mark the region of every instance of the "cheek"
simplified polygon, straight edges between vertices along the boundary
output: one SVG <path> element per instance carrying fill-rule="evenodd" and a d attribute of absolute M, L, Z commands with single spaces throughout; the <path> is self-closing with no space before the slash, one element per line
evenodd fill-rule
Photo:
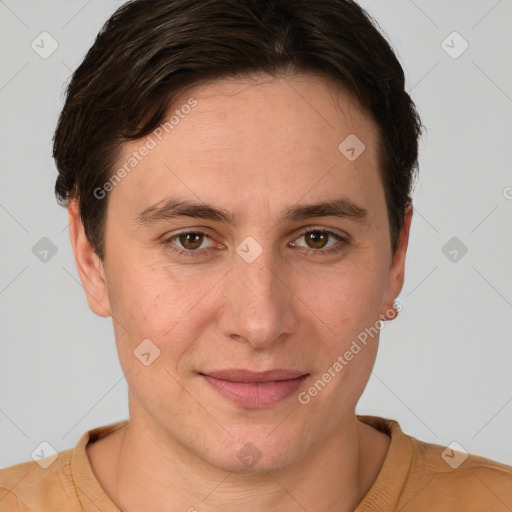
<path fill-rule="evenodd" d="M 364 329 L 373 325 L 378 320 L 387 280 L 386 266 L 376 258 L 359 259 L 355 258 L 350 261 L 342 262 L 336 272 L 316 273 L 314 278 L 310 275 L 306 276 L 296 283 L 297 295 L 306 303 L 317 323 L 324 325 L 334 343 L 341 346 L 355 337 Z"/>
<path fill-rule="evenodd" d="M 214 275 L 192 273 L 192 269 L 173 267 L 167 264 L 139 259 L 132 261 L 126 259 L 119 263 L 109 277 L 109 294 L 113 316 L 117 321 L 120 347 L 125 353 L 128 348 L 132 351 L 143 339 L 150 339 L 159 347 L 171 353 L 179 353 L 186 348 L 185 344 L 198 333 L 205 315 L 198 315 L 198 311 L 204 311 L 204 301 L 216 280 Z"/>
<path fill-rule="evenodd" d="M 377 353 L 380 329 L 379 316 L 386 271 L 382 265 L 362 263 L 357 265 L 353 264 L 322 282 L 322 286 L 316 288 L 316 292 L 307 296 L 308 319 L 315 325 L 316 339 L 310 349 L 317 359 L 315 379 L 302 396 L 310 408 L 311 414 L 321 414 L 325 408 L 333 411 L 327 422 L 334 428 L 341 419 L 345 411 L 354 408 L 366 386 L 374 364 Z"/>
<path fill-rule="evenodd" d="M 202 327 L 195 307 L 207 293 L 207 282 L 197 286 L 190 286 L 190 280 L 183 277 L 169 277 L 169 270 L 145 263 L 127 262 L 123 265 L 119 265 L 111 276 L 113 285 L 108 291 L 114 298 L 112 309 L 117 349 L 120 363 L 132 392 L 141 403 L 159 403 L 154 392 L 157 388 L 162 396 L 183 396 L 183 391 L 179 383 L 178 370 L 181 360 L 194 346 L 193 340 L 198 338 Z M 167 407 L 165 400 L 159 405 Z"/>

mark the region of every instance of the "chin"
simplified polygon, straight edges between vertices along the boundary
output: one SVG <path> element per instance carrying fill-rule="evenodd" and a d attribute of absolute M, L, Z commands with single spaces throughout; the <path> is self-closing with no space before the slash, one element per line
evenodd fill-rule
<path fill-rule="evenodd" d="M 254 475 L 281 471 L 286 469 L 298 461 L 304 454 L 304 443 L 302 439 L 293 440 L 286 432 L 282 438 L 275 437 L 270 439 L 267 431 L 259 435 L 246 436 L 242 439 L 237 441 L 233 440 L 222 448 L 219 444 L 220 452 L 216 448 L 204 457 L 209 463 L 225 471 L 240 474 L 249 474 Z"/>

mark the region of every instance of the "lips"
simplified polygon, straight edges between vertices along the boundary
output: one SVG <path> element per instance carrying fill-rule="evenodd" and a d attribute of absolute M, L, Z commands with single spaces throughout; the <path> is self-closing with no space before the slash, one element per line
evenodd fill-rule
<path fill-rule="evenodd" d="M 263 408 L 273 406 L 296 393 L 309 374 L 299 371 L 279 369 L 262 372 L 254 372 L 242 369 L 214 371 L 200 374 L 204 380 L 220 394 L 242 408 Z"/>
<path fill-rule="evenodd" d="M 232 382 L 249 383 L 262 383 L 276 381 L 293 380 L 306 374 L 303 372 L 279 369 L 275 370 L 270 370 L 263 372 L 255 372 L 239 369 L 229 370 L 210 372 L 204 374 L 210 377 Z"/>

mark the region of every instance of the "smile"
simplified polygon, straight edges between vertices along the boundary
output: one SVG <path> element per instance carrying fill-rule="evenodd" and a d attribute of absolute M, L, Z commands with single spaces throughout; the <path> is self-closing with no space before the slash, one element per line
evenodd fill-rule
<path fill-rule="evenodd" d="M 240 407 L 249 408 L 263 408 L 273 406 L 297 392 L 308 375 L 301 372 L 285 370 L 273 370 L 265 372 L 252 372 L 245 370 L 224 370 L 201 375 L 207 383 L 213 387 L 217 392 Z"/>

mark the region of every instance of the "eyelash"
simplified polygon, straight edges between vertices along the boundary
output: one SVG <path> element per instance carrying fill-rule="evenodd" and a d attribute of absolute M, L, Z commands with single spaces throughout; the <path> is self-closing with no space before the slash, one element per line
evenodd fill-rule
<path fill-rule="evenodd" d="M 334 246 L 328 249 L 309 249 L 308 252 L 319 253 L 322 255 L 331 255 L 339 252 L 349 244 L 350 240 L 348 237 L 344 237 L 334 231 L 324 228 L 309 228 L 296 237 L 293 242 L 310 233 L 317 233 L 326 234 L 333 237 L 341 243 Z M 185 230 L 175 234 L 163 240 L 163 243 L 173 252 L 180 256 L 191 257 L 202 257 L 207 250 L 189 250 L 172 247 L 174 240 L 183 235 L 192 234 L 203 235 L 208 238 L 212 239 L 208 234 L 197 230 Z"/>

